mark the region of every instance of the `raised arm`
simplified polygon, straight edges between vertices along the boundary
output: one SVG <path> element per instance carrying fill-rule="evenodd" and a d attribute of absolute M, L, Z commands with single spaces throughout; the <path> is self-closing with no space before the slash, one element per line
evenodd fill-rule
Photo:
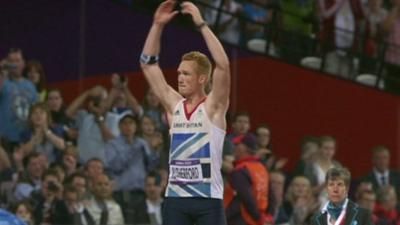
<path fill-rule="evenodd" d="M 168 113 L 171 113 L 173 109 L 179 100 L 183 97 L 177 93 L 172 87 L 168 85 L 160 68 L 158 64 L 158 56 L 160 52 L 160 41 L 163 30 L 165 26 L 178 12 L 173 10 L 177 1 L 168 0 L 160 4 L 154 15 L 153 23 L 146 40 L 140 60 L 142 70 L 150 86 L 163 105 L 166 109 Z"/>
<path fill-rule="evenodd" d="M 183 2 L 181 6 L 182 6 L 182 13 L 191 15 L 194 23 L 201 33 L 205 41 L 213 59 L 215 63 L 215 68 L 213 72 L 212 84 L 212 88 L 206 102 L 208 113 L 211 117 L 216 116 L 216 122 L 212 117 L 211 119 L 223 128 L 227 125 L 223 124 L 219 124 L 220 117 L 224 118 L 229 105 L 230 85 L 231 80 L 230 75 L 230 71 L 229 60 L 227 56 L 223 47 L 217 38 L 213 33 L 210 28 L 206 25 L 197 7 L 193 3 L 189 2 Z"/>

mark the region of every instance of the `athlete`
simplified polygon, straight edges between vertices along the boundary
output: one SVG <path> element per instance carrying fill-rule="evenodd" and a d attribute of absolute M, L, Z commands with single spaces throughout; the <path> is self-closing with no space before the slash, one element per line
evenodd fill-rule
<path fill-rule="evenodd" d="M 167 0 L 160 4 L 154 15 L 153 23 L 150 30 L 140 59 L 143 72 L 150 86 L 161 101 L 166 110 L 167 116 L 170 123 L 171 144 L 169 162 L 169 177 L 165 201 L 163 207 L 163 225 L 177 224 L 182 225 L 217 225 L 226 224 L 223 206 L 223 183 L 220 171 L 222 160 L 222 149 L 226 126 L 225 116 L 229 105 L 230 83 L 230 71 L 228 58 L 221 44 L 204 21 L 197 7 L 192 2 L 184 2 L 180 4 L 180 14 L 190 15 L 195 25 L 202 35 L 215 63 L 214 71 L 208 57 L 199 52 L 190 52 L 183 55 L 177 71 L 178 77 L 178 92 L 168 85 L 158 64 L 158 55 L 160 51 L 160 41 L 162 32 L 166 24 L 179 13 L 175 8 L 177 3 L 173 0 Z M 207 96 L 206 88 L 213 73 L 211 90 Z"/>

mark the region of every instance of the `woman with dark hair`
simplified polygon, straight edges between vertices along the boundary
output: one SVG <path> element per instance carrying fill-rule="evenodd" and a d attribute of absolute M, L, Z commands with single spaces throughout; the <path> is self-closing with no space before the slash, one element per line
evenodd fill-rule
<path fill-rule="evenodd" d="M 35 60 L 32 60 L 27 63 L 25 69 L 24 67 L 23 75 L 34 84 L 35 87 L 39 97 L 39 101 L 42 102 L 45 100 L 47 94 L 47 90 L 45 89 L 46 83 L 46 75 L 44 71 L 44 69 L 42 65 L 39 61 Z"/>

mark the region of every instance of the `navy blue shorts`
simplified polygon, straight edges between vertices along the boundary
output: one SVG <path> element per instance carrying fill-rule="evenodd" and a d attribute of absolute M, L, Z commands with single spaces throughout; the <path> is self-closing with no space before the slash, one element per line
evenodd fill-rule
<path fill-rule="evenodd" d="M 163 217 L 163 225 L 194 225 L 192 224 L 201 225 L 227 225 L 224 211 L 223 200 L 219 199 L 203 198 L 195 198 L 187 197 L 189 198 L 167 197 L 164 200 L 162 211 Z"/>

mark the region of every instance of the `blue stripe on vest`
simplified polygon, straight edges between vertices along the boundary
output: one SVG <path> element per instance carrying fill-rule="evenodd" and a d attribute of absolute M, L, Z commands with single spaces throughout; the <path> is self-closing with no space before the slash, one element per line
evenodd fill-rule
<path fill-rule="evenodd" d="M 171 153 L 175 151 L 179 145 L 180 145 L 185 141 L 192 137 L 192 136 L 196 134 L 197 133 L 175 133 L 172 135 L 172 139 L 170 149 Z"/>
<path fill-rule="evenodd" d="M 210 145 L 211 144 L 207 143 L 198 150 L 188 157 L 191 158 L 210 158 Z"/>
<path fill-rule="evenodd" d="M 211 189 L 210 184 L 206 183 L 198 183 L 200 184 L 187 185 L 181 186 L 179 187 L 183 189 L 187 192 L 191 194 L 189 195 L 196 196 L 200 196 L 200 195 L 196 193 L 193 189 L 194 189 L 199 192 L 200 192 L 208 197 L 211 197 Z M 187 187 L 190 186 L 191 188 Z"/>
<path fill-rule="evenodd" d="M 194 138 L 185 144 L 177 148 L 179 149 L 173 150 L 172 151 L 172 158 L 176 158 L 178 156 L 187 149 L 193 145 L 206 135 L 208 133 L 198 133 Z"/>

